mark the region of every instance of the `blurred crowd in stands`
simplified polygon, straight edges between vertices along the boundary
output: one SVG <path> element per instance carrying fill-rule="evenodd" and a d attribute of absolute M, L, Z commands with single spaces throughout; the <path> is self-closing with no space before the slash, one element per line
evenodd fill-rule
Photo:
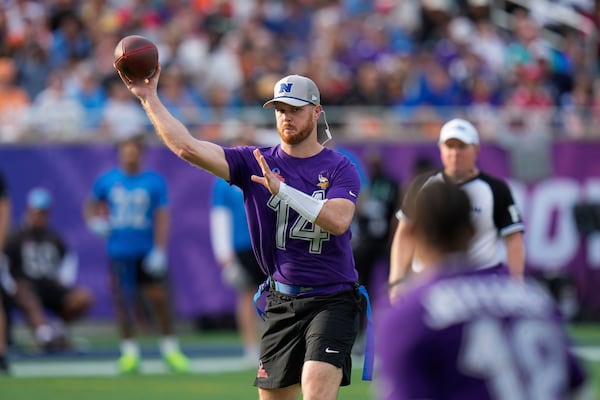
<path fill-rule="evenodd" d="M 475 122 L 484 138 L 499 140 L 507 131 L 514 135 L 539 134 L 552 138 L 600 137 L 600 67 L 598 63 L 598 6 L 594 0 L 534 0 L 528 1 L 452 0 L 3 0 L 0 16 L 0 143 L 31 141 L 92 141 L 115 140 L 151 128 L 137 101 L 126 90 L 112 67 L 114 47 L 123 35 L 140 34 L 152 39 L 159 47 L 162 72 L 159 90 L 164 103 L 201 138 L 222 139 L 224 123 L 233 120 L 268 128 L 273 117 L 260 106 L 272 96 L 273 83 L 290 72 L 310 76 L 319 86 L 327 115 L 340 134 L 350 138 L 377 138 L 432 139 L 446 119 L 461 115 Z"/>

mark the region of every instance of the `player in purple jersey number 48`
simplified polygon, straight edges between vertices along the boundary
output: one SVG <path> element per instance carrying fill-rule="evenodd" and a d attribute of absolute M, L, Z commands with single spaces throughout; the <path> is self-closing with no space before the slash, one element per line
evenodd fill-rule
<path fill-rule="evenodd" d="M 471 206 L 468 195 L 455 184 L 436 182 L 424 187 L 418 194 L 409 234 L 423 265 L 423 273 L 409 283 L 403 296 L 381 313 L 376 326 L 376 352 L 379 362 L 379 392 L 381 399 L 390 400 L 424 399 L 473 400 L 556 400 L 585 397 L 584 372 L 578 361 L 572 354 L 560 315 L 550 295 L 538 285 L 530 281 L 519 282 L 507 275 L 471 268 L 466 252 L 475 229 L 470 218 Z"/>

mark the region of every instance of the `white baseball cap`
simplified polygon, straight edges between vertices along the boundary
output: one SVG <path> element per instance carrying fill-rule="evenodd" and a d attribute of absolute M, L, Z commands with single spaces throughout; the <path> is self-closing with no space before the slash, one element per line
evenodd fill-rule
<path fill-rule="evenodd" d="M 274 86 L 274 97 L 263 105 L 264 108 L 272 107 L 274 102 L 282 102 L 297 107 L 304 106 L 308 104 L 316 105 L 320 105 L 320 93 L 315 83 L 310 79 L 306 77 L 298 75 L 289 75 L 279 80 Z"/>
<path fill-rule="evenodd" d="M 445 123 L 442 127 L 440 131 L 439 144 L 444 143 L 450 139 L 456 139 L 466 144 L 470 144 L 479 145 L 479 138 L 477 130 L 470 122 L 460 118 L 456 118 Z"/>

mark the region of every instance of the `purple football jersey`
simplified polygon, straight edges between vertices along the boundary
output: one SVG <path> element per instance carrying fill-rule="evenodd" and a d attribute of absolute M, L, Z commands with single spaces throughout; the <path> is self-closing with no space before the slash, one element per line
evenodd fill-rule
<path fill-rule="evenodd" d="M 251 175 L 262 176 L 262 172 L 253 154 L 254 146 L 225 148 L 225 154 L 230 170 L 230 182 L 240 187 L 244 194 L 244 200 L 255 254 L 264 272 L 278 281 L 291 285 L 314 286 L 357 282 L 357 276 L 350 243 L 351 235 L 350 229 L 341 235 L 337 236 L 323 230 L 302 217 L 294 210 L 274 196 L 262 185 L 251 181 Z M 317 155 L 307 158 L 297 158 L 289 156 L 278 146 L 260 149 L 272 171 L 280 176 L 286 184 L 311 196 L 321 199 L 344 198 L 356 203 L 360 189 L 359 177 L 355 166 L 346 157 L 335 151 L 325 148 Z"/>
<path fill-rule="evenodd" d="M 380 396 L 385 400 L 430 399 L 483 400 L 489 399 L 524 400 L 555 400 L 567 398 L 570 391 L 584 382 L 584 372 L 571 353 L 561 317 L 552 299 L 544 289 L 532 282 L 520 284 L 505 275 L 471 272 L 457 272 L 431 278 L 408 290 L 405 296 L 379 316 L 376 328 L 376 347 L 380 370 Z"/>

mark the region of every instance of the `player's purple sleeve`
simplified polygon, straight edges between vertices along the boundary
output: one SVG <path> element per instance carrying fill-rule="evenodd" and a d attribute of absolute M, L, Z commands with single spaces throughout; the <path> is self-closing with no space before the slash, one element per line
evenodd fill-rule
<path fill-rule="evenodd" d="M 437 398 L 434 386 L 429 377 L 430 362 L 429 357 L 431 350 L 427 345 L 428 332 L 422 322 L 422 309 L 416 296 L 403 298 L 401 307 L 393 307 L 381 311 L 376 328 L 376 352 L 378 356 L 379 366 L 380 394 L 382 400 L 432 399 Z"/>

